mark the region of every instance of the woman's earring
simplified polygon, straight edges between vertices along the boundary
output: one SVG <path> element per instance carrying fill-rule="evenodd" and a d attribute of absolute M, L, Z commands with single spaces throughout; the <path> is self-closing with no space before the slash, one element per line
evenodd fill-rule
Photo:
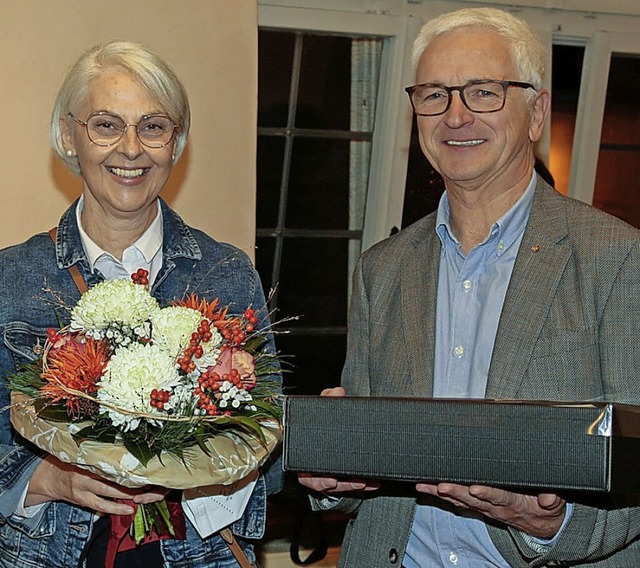
<path fill-rule="evenodd" d="M 73 150 L 70 149 L 66 151 L 66 155 L 69 157 L 73 157 L 75 155 L 73 151 Z"/>

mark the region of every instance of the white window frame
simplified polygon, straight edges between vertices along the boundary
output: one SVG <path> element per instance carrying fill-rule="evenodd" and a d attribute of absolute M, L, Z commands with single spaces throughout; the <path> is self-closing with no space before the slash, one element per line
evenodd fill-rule
<path fill-rule="evenodd" d="M 603 32 L 599 31 L 594 33 L 587 45 L 577 112 L 576 127 L 573 146 L 569 187 L 569 195 L 592 205 L 594 192 L 598 162 L 611 58 L 614 53 L 640 54 L 640 34 Z"/>

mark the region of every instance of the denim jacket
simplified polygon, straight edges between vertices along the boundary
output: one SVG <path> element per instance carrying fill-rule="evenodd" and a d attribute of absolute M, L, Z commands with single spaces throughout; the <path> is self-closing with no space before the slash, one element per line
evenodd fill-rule
<path fill-rule="evenodd" d="M 41 353 L 48 329 L 68 320 L 68 313 L 56 309 L 52 294 L 71 306 L 78 300 L 79 293 L 67 269 L 76 264 L 90 288 L 104 278 L 98 273 L 92 274 L 81 242 L 75 215 L 75 202 L 60 219 L 55 247 L 47 233 L 36 234 L 26 242 L 0 251 L 0 409 L 6 409 L 0 412 L 0 568 L 77 567 L 82 550 L 90 534 L 94 517 L 92 512 L 61 501 L 47 503 L 33 518 L 25 519 L 14 514 L 32 473 L 42 458 L 42 453 L 24 440 L 16 438 L 11 426 L 8 406 L 10 395 L 4 384 L 7 375 L 15 371 L 19 365 L 34 359 Z M 231 245 L 217 242 L 198 230 L 189 227 L 161 200 L 163 216 L 163 265 L 151 291 L 162 306 L 191 292 L 208 299 L 219 298 L 221 306 L 230 305 L 230 313 L 240 314 L 248 307 L 264 308 L 265 299 L 258 275 L 246 254 Z M 186 541 L 166 540 L 161 542 L 166 565 L 179 568 L 201 568 L 228 565 L 215 563 L 229 551 L 218 535 L 202 540 L 187 520 L 187 537 Z M 244 538 L 262 538 L 265 529 L 266 495 L 279 489 L 281 474 L 273 464 L 259 479 L 243 517 L 233 525 L 234 534 Z M 268 348 L 274 350 L 273 341 Z"/>

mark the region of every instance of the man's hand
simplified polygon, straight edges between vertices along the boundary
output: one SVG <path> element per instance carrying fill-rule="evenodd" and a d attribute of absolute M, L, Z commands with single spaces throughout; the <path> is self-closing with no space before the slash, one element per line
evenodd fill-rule
<path fill-rule="evenodd" d="M 330 494 L 358 491 L 371 491 L 376 490 L 380 487 L 380 483 L 375 481 L 352 479 L 343 481 L 330 477 L 322 477 L 307 473 L 298 473 L 298 479 L 299 483 L 306 487 L 318 492 Z"/>
<path fill-rule="evenodd" d="M 331 396 L 338 397 L 345 396 L 346 393 L 344 388 L 342 387 L 335 387 L 333 388 L 328 388 L 323 390 L 320 394 L 320 396 Z"/>
<path fill-rule="evenodd" d="M 417 491 L 439 497 L 459 507 L 477 511 L 490 518 L 511 526 L 532 536 L 544 539 L 551 539 L 557 534 L 564 520 L 566 501 L 557 495 L 550 493 L 541 493 L 537 495 L 530 495 L 520 494 L 501 489 L 478 485 L 467 486 L 449 483 L 434 484 L 416 484 Z"/>

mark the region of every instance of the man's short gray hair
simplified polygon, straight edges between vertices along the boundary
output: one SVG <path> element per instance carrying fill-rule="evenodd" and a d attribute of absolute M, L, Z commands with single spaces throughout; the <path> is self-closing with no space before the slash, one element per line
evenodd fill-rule
<path fill-rule="evenodd" d="M 492 31 L 498 33 L 507 40 L 514 64 L 520 76 L 509 79 L 531 83 L 537 89 L 541 88 L 545 69 L 546 51 L 544 46 L 527 22 L 505 11 L 499 9 L 482 7 L 480 8 L 466 8 L 444 14 L 429 21 L 423 26 L 414 43 L 412 59 L 412 66 L 415 74 L 420 59 L 424 51 L 433 40 L 442 34 L 462 28 L 468 28 Z"/>

